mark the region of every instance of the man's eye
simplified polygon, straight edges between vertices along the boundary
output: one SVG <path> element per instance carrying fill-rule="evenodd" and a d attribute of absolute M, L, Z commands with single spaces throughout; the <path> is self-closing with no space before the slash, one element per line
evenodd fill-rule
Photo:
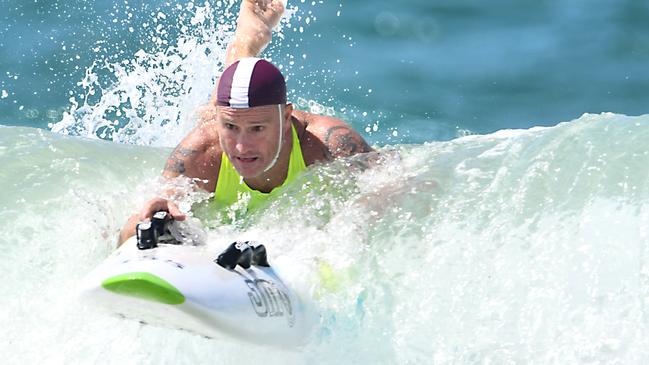
<path fill-rule="evenodd" d="M 236 128 L 237 127 L 233 124 L 229 123 L 225 123 L 225 128 L 229 130 L 232 130 Z"/>
<path fill-rule="evenodd" d="M 254 126 L 253 129 L 254 132 L 260 132 L 264 130 L 264 126 Z"/>

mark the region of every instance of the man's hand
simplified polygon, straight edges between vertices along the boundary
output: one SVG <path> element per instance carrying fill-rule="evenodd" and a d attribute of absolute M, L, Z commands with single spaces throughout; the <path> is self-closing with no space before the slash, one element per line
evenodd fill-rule
<path fill-rule="evenodd" d="M 140 213 L 139 217 L 140 221 L 146 220 L 150 220 L 152 218 L 153 214 L 159 211 L 164 211 L 169 213 L 175 220 L 182 221 L 186 219 L 186 215 L 181 212 L 178 207 L 175 203 L 169 200 L 162 198 L 155 198 L 150 200 L 145 204 Z"/>
<path fill-rule="evenodd" d="M 148 201 L 144 206 L 139 214 L 132 215 L 122 229 L 120 233 L 117 246 L 119 246 L 132 236 L 134 236 L 137 224 L 142 221 L 151 219 L 154 213 L 161 211 L 167 211 L 175 220 L 182 221 L 186 219 L 186 215 L 181 212 L 176 204 L 169 200 L 162 198 L 155 198 Z"/>
<path fill-rule="evenodd" d="M 241 7 L 240 15 L 238 21 L 239 23 L 244 22 L 253 21 L 253 16 L 265 24 L 271 30 L 278 24 L 284 11 L 284 2 L 280 0 L 243 0 Z"/>

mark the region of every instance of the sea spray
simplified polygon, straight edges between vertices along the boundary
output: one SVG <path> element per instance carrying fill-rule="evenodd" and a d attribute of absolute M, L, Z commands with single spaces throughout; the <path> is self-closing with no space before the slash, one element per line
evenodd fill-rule
<path fill-rule="evenodd" d="M 172 42 L 169 35 L 159 31 L 152 34 L 157 40 L 152 50 L 141 49 L 128 58 L 115 61 L 97 60 L 86 70 L 85 77 L 77 84 L 83 91 L 79 98 L 70 97 L 71 107 L 61 121 L 52 125 L 52 131 L 65 134 L 79 135 L 132 144 L 170 146 L 178 142 L 195 124 L 203 104 L 207 103 L 219 71 L 223 65 L 225 46 L 231 38 L 234 30 L 232 25 L 234 16 L 229 7 L 214 9 L 207 1 L 202 7 L 191 4 L 189 10 L 194 15 L 184 19 L 184 24 L 174 24 L 181 32 Z"/>
<path fill-rule="evenodd" d="M 3 173 L 1 212 L 4 233 L 0 268 L 5 279 L 2 298 L 6 353 L 14 359 L 39 361 L 56 353 L 60 361 L 95 361 L 117 344 L 121 352 L 109 358 L 115 361 L 128 358 L 147 363 L 172 359 L 177 363 L 202 362 L 209 358 L 236 359 L 245 347 L 247 364 L 264 359 L 269 363 L 324 363 L 358 361 L 375 363 L 454 362 L 606 362 L 641 363 L 649 359 L 647 337 L 648 254 L 646 221 L 649 217 L 649 153 L 644 145 L 649 135 L 649 116 L 589 115 L 554 127 L 504 131 L 489 135 L 473 135 L 447 142 L 396 146 L 380 151 L 383 157 L 370 167 L 360 167 L 354 158 L 312 167 L 287 194 L 247 221 L 244 231 L 235 225 L 215 225 L 208 232 L 216 254 L 220 246 L 240 237 L 266 243 L 271 264 L 284 268 L 283 277 L 321 315 L 316 333 L 302 353 L 289 353 L 232 342 L 216 343 L 189 334 L 108 317 L 78 305 L 73 290 L 82 277 L 112 251 L 118 230 L 134 209 L 149 196 L 168 150 L 62 137 L 31 129 L 2 127 L 0 161 L 11 170 Z"/>
<path fill-rule="evenodd" d="M 59 122 L 50 125 L 52 132 L 100 139 L 129 144 L 163 146 L 174 146 L 202 119 L 211 117 L 209 101 L 213 93 L 216 81 L 224 66 L 226 48 L 232 39 L 235 30 L 237 2 L 231 1 L 219 2 L 213 6 L 209 1 L 199 6 L 189 2 L 185 7 L 179 6 L 166 14 L 162 12 L 152 15 L 154 25 L 145 27 L 148 47 L 142 48 L 131 54 L 110 54 L 107 58 L 99 57 L 86 68 L 84 78 L 77 83 L 78 91 L 71 92 L 70 107 Z M 289 6 L 273 34 L 283 39 L 283 27 L 290 24 L 291 18 L 297 11 L 297 7 Z M 105 45 L 96 48 L 106 51 Z"/>

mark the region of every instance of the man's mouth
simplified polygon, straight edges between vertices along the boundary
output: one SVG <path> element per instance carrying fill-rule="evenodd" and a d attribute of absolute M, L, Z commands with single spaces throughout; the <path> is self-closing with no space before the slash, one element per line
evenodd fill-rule
<path fill-rule="evenodd" d="M 244 163 L 250 163 L 254 162 L 259 158 L 257 157 L 241 157 L 237 156 L 236 159 L 241 162 Z"/>

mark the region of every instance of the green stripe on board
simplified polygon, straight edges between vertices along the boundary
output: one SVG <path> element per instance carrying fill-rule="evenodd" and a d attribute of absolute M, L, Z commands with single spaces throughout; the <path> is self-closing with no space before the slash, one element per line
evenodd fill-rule
<path fill-rule="evenodd" d="M 161 303 L 174 305 L 181 304 L 185 301 L 185 297 L 172 285 L 158 276 L 144 272 L 133 272 L 114 276 L 103 281 L 102 286 L 108 290 L 123 295 L 130 296 Z"/>

